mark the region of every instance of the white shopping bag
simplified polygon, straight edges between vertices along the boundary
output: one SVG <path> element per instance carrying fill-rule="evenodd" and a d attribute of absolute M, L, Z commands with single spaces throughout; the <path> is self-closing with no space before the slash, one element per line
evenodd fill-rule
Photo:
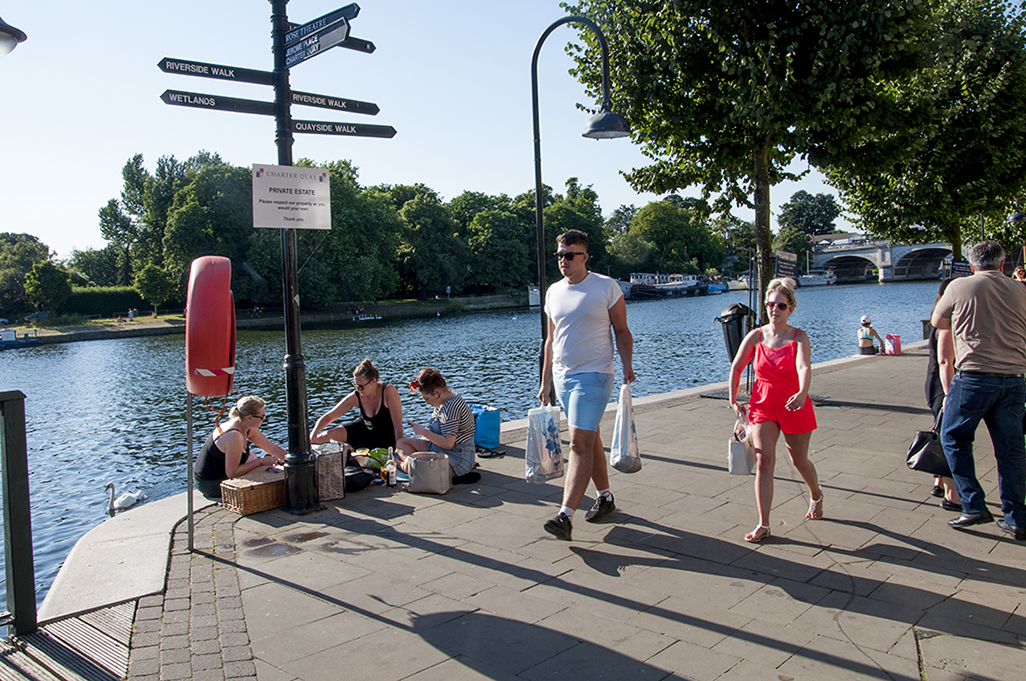
<path fill-rule="evenodd" d="M 610 455 L 610 465 L 617 470 L 624 473 L 633 473 L 639 471 L 642 466 L 639 450 L 630 389 L 629 384 L 623 383 L 621 390 L 617 410 Z"/>
<path fill-rule="evenodd" d="M 757 459 L 751 436 L 751 427 L 743 416 L 738 417 L 732 435 L 728 440 L 728 472 L 737 475 L 749 475 L 755 472 Z"/>
<path fill-rule="evenodd" d="M 560 411 L 558 406 L 542 406 L 528 410 L 528 430 L 525 456 L 526 470 L 526 480 L 531 483 L 541 483 L 564 476 L 564 463 L 561 450 L 560 431 Z"/>

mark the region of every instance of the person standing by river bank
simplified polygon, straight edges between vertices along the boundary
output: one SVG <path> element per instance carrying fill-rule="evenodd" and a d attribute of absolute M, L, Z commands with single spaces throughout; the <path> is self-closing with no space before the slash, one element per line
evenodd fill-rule
<path fill-rule="evenodd" d="M 609 476 L 599 432 L 599 422 L 612 393 L 614 375 L 613 354 L 614 339 L 624 370 L 624 383 L 635 381 L 633 366 L 633 338 L 627 324 L 626 307 L 621 289 L 612 278 L 587 271 L 589 236 L 580 230 L 570 230 L 557 238 L 557 260 L 563 279 L 553 284 L 547 291 L 544 311 L 548 318 L 548 332 L 544 348 L 542 378 L 538 398 L 544 404 L 548 403 L 554 385 L 558 400 L 566 413 L 570 428 L 570 455 L 561 508 L 557 516 L 544 524 L 545 531 L 562 540 L 571 541 L 572 518 L 584 495 L 590 480 L 594 482 L 597 493 L 595 504 L 585 517 L 587 522 L 596 522 L 615 510 L 614 498 L 609 489 Z"/>

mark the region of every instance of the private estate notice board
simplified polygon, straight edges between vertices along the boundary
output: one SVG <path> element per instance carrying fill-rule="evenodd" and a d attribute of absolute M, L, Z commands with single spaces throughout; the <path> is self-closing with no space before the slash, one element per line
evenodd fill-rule
<path fill-rule="evenodd" d="M 330 199 L 330 177 L 328 169 L 261 164 L 252 164 L 253 212 L 254 228 L 331 229 Z"/>

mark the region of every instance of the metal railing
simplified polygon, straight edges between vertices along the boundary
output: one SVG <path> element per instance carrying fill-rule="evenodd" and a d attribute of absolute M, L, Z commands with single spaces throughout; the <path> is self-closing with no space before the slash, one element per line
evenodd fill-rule
<path fill-rule="evenodd" d="M 0 392 L 0 475 L 2 483 L 7 599 L 7 612 L 0 616 L 0 625 L 7 624 L 10 633 L 16 636 L 31 634 L 37 630 L 37 619 L 28 471 L 26 426 L 24 405 L 25 395 L 19 391 Z"/>

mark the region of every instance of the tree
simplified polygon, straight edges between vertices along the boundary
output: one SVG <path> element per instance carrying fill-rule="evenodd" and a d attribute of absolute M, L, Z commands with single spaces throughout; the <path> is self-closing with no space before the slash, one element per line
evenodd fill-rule
<path fill-rule="evenodd" d="M 779 0 L 775 2 L 739 3 L 734 0 L 639 0 L 633 1 L 581 0 L 566 6 L 571 13 L 590 16 L 606 29 L 615 109 L 631 122 L 634 139 L 654 162 L 625 175 L 635 189 L 664 193 L 699 184 L 705 197 L 718 195 L 714 208 L 724 214 L 732 204 L 754 206 L 762 291 L 770 273 L 770 187 L 783 179 L 795 179 L 783 169 L 797 156 L 817 163 L 845 159 L 869 127 L 884 127 L 889 115 L 889 92 L 880 84 L 916 66 L 920 46 L 916 38 L 926 28 L 934 0 Z M 596 99 L 601 85 L 597 41 L 590 31 L 581 31 L 582 45 L 571 46 L 577 61 L 575 73 Z"/>
<path fill-rule="evenodd" d="M 71 294 L 71 286 L 68 272 L 62 267 L 48 260 L 35 264 L 25 278 L 25 297 L 38 310 L 54 310 L 62 304 Z"/>
<path fill-rule="evenodd" d="M 22 233 L 0 232 L 0 311 L 19 311 L 25 308 L 25 280 L 35 264 L 47 261 L 50 257 L 49 248 L 36 237 Z"/>
<path fill-rule="evenodd" d="M 469 227 L 469 245 L 475 256 L 475 264 L 471 276 L 471 282 L 498 291 L 522 290 L 531 280 L 531 272 L 535 259 L 528 250 L 527 241 L 529 230 L 517 217 L 508 211 L 487 210 L 477 213 Z"/>
<path fill-rule="evenodd" d="M 143 299 L 153 305 L 153 316 L 156 317 L 158 313 L 158 306 L 166 301 L 175 287 L 175 280 L 162 268 L 151 262 L 144 267 L 137 273 L 133 287 Z"/>
<path fill-rule="evenodd" d="M 118 252 L 111 243 L 102 249 L 88 248 L 84 250 L 74 249 L 64 265 L 72 274 L 77 273 L 85 279 L 88 285 L 95 286 L 115 286 L 118 282 Z"/>
<path fill-rule="evenodd" d="M 620 279 L 629 280 L 631 272 L 644 271 L 650 259 L 651 255 L 656 249 L 655 245 L 645 240 L 636 234 L 628 232 L 622 232 L 615 235 L 611 240 L 607 248 L 607 252 L 612 260 L 611 273 Z"/>
<path fill-rule="evenodd" d="M 875 234 L 908 244 L 939 240 L 951 243 L 956 258 L 961 257 L 962 242 L 978 239 L 981 218 L 1000 224 L 1013 209 L 1026 183 L 1026 88 L 1026 39 L 1022 14 L 1008 14 L 1001 0 L 952 0 L 946 4 L 930 42 L 929 61 L 910 83 L 899 91 L 899 108 L 894 117 L 902 124 L 898 130 L 862 141 L 852 162 L 828 168 L 828 181 L 840 190 L 843 201 L 856 213 L 858 224 Z M 894 162 L 893 148 L 905 150 Z"/>
<path fill-rule="evenodd" d="M 821 193 L 814 196 L 804 190 L 800 190 L 792 195 L 791 199 L 786 203 L 782 205 L 778 219 L 778 224 L 781 229 L 795 228 L 811 236 L 831 233 L 835 231 L 835 221 L 841 212 L 834 199 L 833 195 Z"/>
<path fill-rule="evenodd" d="M 456 236 L 456 223 L 434 192 L 424 192 L 404 201 L 399 213 L 403 226 L 401 244 L 399 248 L 400 272 L 409 290 L 421 297 L 444 294 L 448 286 L 452 292 L 459 292 L 464 284 L 471 255 L 470 246 Z"/>
<path fill-rule="evenodd" d="M 709 209 L 705 202 L 698 199 L 673 197 L 662 201 L 650 203 L 639 210 L 632 222 L 630 233 L 655 246 L 651 261 L 655 269 L 673 273 L 699 273 L 711 267 L 719 267 L 726 252 L 721 241 L 714 238 L 708 225 Z"/>
<path fill-rule="evenodd" d="M 631 222 L 638 211 L 637 207 L 632 204 L 630 205 L 620 205 L 604 223 L 607 235 L 611 239 L 617 235 L 625 233 L 629 231 Z"/>
<path fill-rule="evenodd" d="M 106 206 L 99 210 L 100 235 L 118 250 L 118 285 L 127 286 L 131 284 L 133 268 L 131 250 L 138 236 L 138 227 L 122 209 L 117 199 L 111 199 Z"/>

